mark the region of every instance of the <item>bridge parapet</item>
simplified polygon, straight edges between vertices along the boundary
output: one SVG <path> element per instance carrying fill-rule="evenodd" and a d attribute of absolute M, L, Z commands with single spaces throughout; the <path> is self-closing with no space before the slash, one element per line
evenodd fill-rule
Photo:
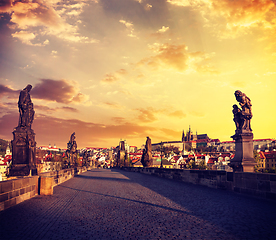
<path fill-rule="evenodd" d="M 231 172 L 210 170 L 195 170 L 177 169 L 155 168 L 129 167 L 123 167 L 121 168 L 127 171 L 130 171 L 153 175 L 160 177 L 176 180 L 209 187 L 219 189 L 224 189 L 244 194 L 252 195 L 257 197 L 274 200 L 276 201 L 276 174 L 266 173 L 235 172 Z"/>
<path fill-rule="evenodd" d="M 39 194 L 44 195 L 51 195 L 53 192 L 53 187 L 64 182 L 77 175 L 90 169 L 92 167 L 86 168 L 88 167 L 79 167 L 75 168 L 64 169 L 59 171 L 53 171 L 39 174 L 38 176 L 20 177 L 18 178 L 0 182 L 0 211 L 4 210 L 10 207 L 20 203 L 35 196 Z"/>

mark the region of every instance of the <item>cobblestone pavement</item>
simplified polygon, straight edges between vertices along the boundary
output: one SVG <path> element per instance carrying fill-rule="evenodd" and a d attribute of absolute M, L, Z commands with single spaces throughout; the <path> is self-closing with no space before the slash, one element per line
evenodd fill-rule
<path fill-rule="evenodd" d="M 127 172 L 115 169 L 95 169 L 76 176 L 54 188 L 54 196 L 38 196 L 19 204 L 4 211 L 0 212 L 0 239 L 116 239 L 251 239 L 276 239 L 276 207 L 275 202 L 245 196 L 223 190 L 219 190 L 132 172 Z"/>

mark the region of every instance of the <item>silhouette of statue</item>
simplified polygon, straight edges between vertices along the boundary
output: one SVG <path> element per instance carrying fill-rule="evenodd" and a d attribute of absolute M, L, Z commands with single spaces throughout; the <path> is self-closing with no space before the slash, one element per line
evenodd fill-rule
<path fill-rule="evenodd" d="M 243 127 L 243 123 L 244 121 L 242 117 L 242 112 L 238 107 L 236 104 L 234 106 L 233 104 L 233 109 L 232 111 L 234 115 L 233 121 L 234 120 L 236 126 L 236 130 L 239 130 L 242 125 Z"/>
<path fill-rule="evenodd" d="M 76 140 L 75 133 L 76 132 L 73 132 L 70 137 L 70 139 L 68 143 L 67 144 L 67 149 L 66 153 L 67 157 L 69 160 L 69 166 L 73 165 L 77 166 L 77 144 L 75 138 Z"/>
<path fill-rule="evenodd" d="M 18 102 L 18 106 L 20 115 L 19 118 L 19 122 L 18 126 L 21 127 L 27 127 L 31 128 L 31 124 L 33 123 L 34 115 L 33 103 L 32 103 L 29 92 L 32 88 L 32 86 L 31 85 L 27 85 L 20 93 Z"/>
<path fill-rule="evenodd" d="M 32 87 L 31 85 L 27 85 L 22 91 L 20 91 L 18 103 L 19 113 L 19 117 L 18 126 L 14 129 L 13 133 L 12 148 L 12 164 L 9 173 L 10 176 L 22 176 L 35 175 L 37 174 L 36 161 L 36 148 L 35 133 L 31 128 L 34 118 L 34 113 L 35 113 L 29 92 L 31 91 Z"/>
<path fill-rule="evenodd" d="M 251 119 L 253 115 L 252 114 L 251 108 L 252 106 L 250 98 L 246 96 L 247 95 L 241 92 L 242 91 L 237 90 L 236 92 L 235 90 L 235 95 L 236 99 L 239 103 L 242 109 L 239 109 L 237 105 L 234 105 L 233 107 L 234 121 L 236 125 L 237 128 L 236 131 L 241 130 L 245 130 L 252 131 L 251 126 Z"/>
<path fill-rule="evenodd" d="M 89 158 L 89 154 L 87 150 L 85 150 L 83 154 L 82 166 L 89 166 L 90 165 Z"/>
<path fill-rule="evenodd" d="M 233 109 L 232 111 L 234 115 L 233 119 L 235 123 L 236 127 L 235 135 L 231 136 L 235 142 L 235 156 L 230 161 L 229 166 L 232 167 L 234 172 L 254 172 L 255 161 L 253 155 L 253 135 L 251 127 L 252 112 L 251 109 L 252 106 L 251 101 L 245 94 L 238 90 L 234 94 L 241 108 L 241 110 L 237 105 L 233 105 Z"/>
<path fill-rule="evenodd" d="M 144 167 L 151 167 L 153 163 L 152 154 L 152 149 L 151 140 L 148 136 L 146 142 L 145 146 L 145 150 L 144 148 L 141 160 L 141 164 L 142 163 Z"/>

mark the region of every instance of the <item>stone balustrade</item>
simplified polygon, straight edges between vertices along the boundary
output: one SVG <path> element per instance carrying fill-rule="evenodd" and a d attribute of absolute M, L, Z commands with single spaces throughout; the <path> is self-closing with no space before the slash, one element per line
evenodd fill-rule
<path fill-rule="evenodd" d="M 224 189 L 244 194 L 252 195 L 258 197 L 267 199 L 276 200 L 276 174 L 266 173 L 233 172 L 220 171 L 212 170 L 192 170 L 157 168 L 126 167 L 121 168 L 127 171 L 130 171 L 153 175 L 161 177 L 190 183 L 194 184 L 203 185 L 208 187 L 220 189 Z"/>
<path fill-rule="evenodd" d="M 90 169 L 86 167 L 78 167 L 76 168 L 65 169 L 58 171 L 53 171 L 39 174 L 38 176 L 22 177 L 0 182 L 0 211 L 1 211 L 17 204 L 18 204 L 39 194 L 42 195 L 49 195 L 53 194 L 53 187 L 64 182 L 77 175 Z"/>

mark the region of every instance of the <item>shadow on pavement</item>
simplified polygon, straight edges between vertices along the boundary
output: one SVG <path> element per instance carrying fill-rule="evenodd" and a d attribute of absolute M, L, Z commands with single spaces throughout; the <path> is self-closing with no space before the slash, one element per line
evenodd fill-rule
<path fill-rule="evenodd" d="M 125 182 L 131 182 L 131 180 L 129 179 L 116 178 L 104 177 L 91 176 L 81 175 L 76 175 L 73 177 L 78 178 L 84 178 L 98 180 L 114 181 Z"/>
<path fill-rule="evenodd" d="M 84 190 L 68 187 L 64 186 L 60 186 L 60 187 L 69 189 L 81 192 L 84 192 L 93 194 L 101 196 L 113 198 L 117 199 L 124 200 L 137 203 L 151 206 L 161 208 L 163 209 L 181 213 L 188 214 L 190 215 L 191 214 L 185 211 L 168 207 L 160 205 L 154 204 L 148 202 L 140 201 L 132 199 L 120 197 L 107 194 L 104 194 L 91 191 Z"/>
<path fill-rule="evenodd" d="M 276 211 L 275 202 L 271 201 L 238 194 L 227 190 L 215 189 L 183 182 L 162 178 L 155 176 L 116 169 L 112 169 L 111 171 L 117 172 L 128 178 L 133 182 L 137 183 L 169 199 L 185 208 L 192 215 L 207 221 L 242 239 L 273 239 L 275 235 L 276 217 Z"/>

